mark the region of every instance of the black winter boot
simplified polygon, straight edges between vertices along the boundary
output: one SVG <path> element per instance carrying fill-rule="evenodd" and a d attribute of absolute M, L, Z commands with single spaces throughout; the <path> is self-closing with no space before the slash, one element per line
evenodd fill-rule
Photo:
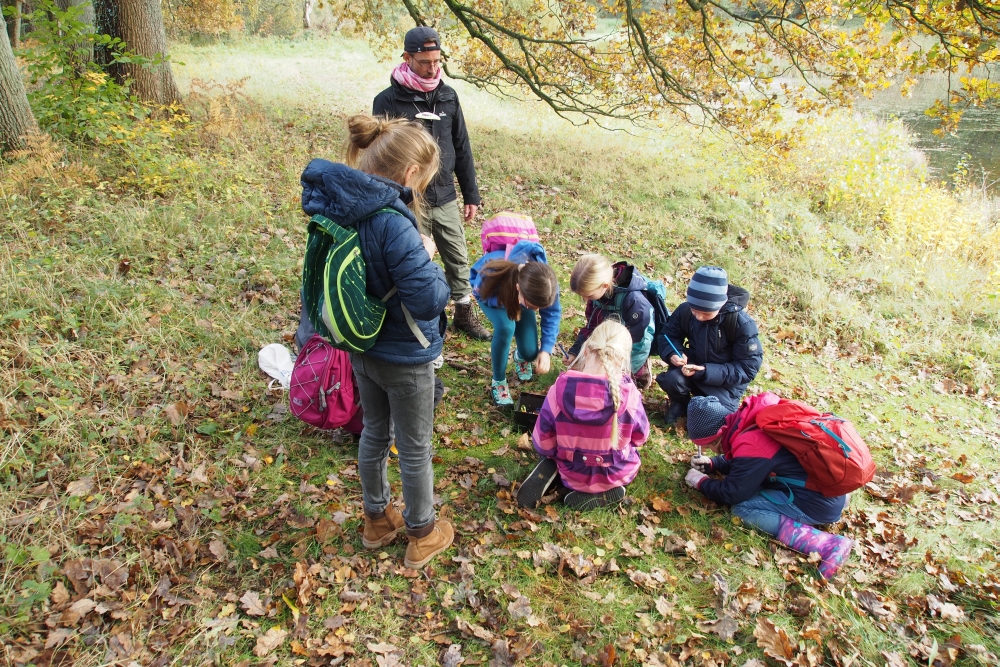
<path fill-rule="evenodd" d="M 470 337 L 479 340 L 491 340 L 492 334 L 480 324 L 473 311 L 473 305 L 470 300 L 469 304 L 455 303 L 455 312 L 453 320 L 454 328 L 463 332 Z"/>

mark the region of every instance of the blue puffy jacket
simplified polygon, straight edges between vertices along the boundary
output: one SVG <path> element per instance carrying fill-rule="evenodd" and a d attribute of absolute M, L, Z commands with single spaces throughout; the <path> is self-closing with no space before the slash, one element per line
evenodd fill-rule
<path fill-rule="evenodd" d="M 540 350 L 551 355 L 555 348 L 561 320 L 561 306 L 558 290 L 556 298 L 551 306 L 539 310 L 540 326 Z M 505 250 L 499 250 L 486 254 L 477 261 L 470 269 L 470 282 L 476 299 L 488 306 L 495 308 L 501 308 L 496 295 L 485 301 L 480 299 L 479 292 L 482 280 L 481 271 L 486 264 L 491 261 L 505 259 Z M 529 261 L 539 261 L 547 264 L 547 257 L 544 249 L 540 244 L 528 241 L 520 241 L 514 245 L 506 259 L 516 263 L 525 263 Z"/>
<path fill-rule="evenodd" d="M 439 319 L 451 295 L 443 270 L 431 260 L 423 246 L 415 218 L 405 203 L 412 201 L 412 191 L 391 181 L 322 159 L 313 159 L 301 176 L 303 211 L 309 215 L 320 214 L 341 225 L 356 227 L 366 267 L 367 293 L 380 300 L 395 285 L 399 291 L 386 302 L 387 314 L 375 345 L 364 354 L 393 363 L 412 365 L 430 362 L 441 354 L 443 340 Z M 428 348 L 422 347 L 408 327 L 400 305 L 405 304 L 430 344 Z M 374 213 L 383 208 L 395 209 L 395 213 Z"/>
<path fill-rule="evenodd" d="M 705 366 L 705 370 L 697 372 L 691 379 L 708 395 L 715 395 L 722 401 L 735 407 L 739 405 L 742 395 L 759 370 L 762 363 L 763 354 L 756 323 L 750 315 L 738 305 L 729 300 L 719 311 L 719 315 L 707 322 L 701 322 L 690 314 L 690 305 L 686 302 L 681 303 L 671 314 L 665 327 L 665 335 L 676 348 L 688 357 L 688 363 Z M 736 333 L 734 340 L 729 340 L 722 324 L 725 314 L 738 311 Z M 668 362 L 673 352 L 670 344 L 662 343 L 659 348 L 663 360 Z"/>

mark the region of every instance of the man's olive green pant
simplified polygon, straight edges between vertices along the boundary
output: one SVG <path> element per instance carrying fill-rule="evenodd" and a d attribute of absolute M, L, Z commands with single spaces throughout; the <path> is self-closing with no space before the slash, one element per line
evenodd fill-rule
<path fill-rule="evenodd" d="M 426 219 L 420 219 L 420 229 L 421 233 L 432 237 L 442 260 L 452 299 L 458 301 L 471 295 L 469 261 L 462 213 L 457 200 L 441 206 L 427 209 Z"/>

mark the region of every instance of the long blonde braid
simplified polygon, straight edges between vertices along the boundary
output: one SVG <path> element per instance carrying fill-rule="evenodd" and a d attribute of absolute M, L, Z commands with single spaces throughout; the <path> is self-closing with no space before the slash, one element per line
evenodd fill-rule
<path fill-rule="evenodd" d="M 621 400 L 621 380 L 630 363 L 632 340 L 627 328 L 615 321 L 607 320 L 596 327 L 584 344 L 580 354 L 580 359 L 589 354 L 594 355 L 600 362 L 608 379 L 614 410 L 612 422 L 611 447 L 616 449 L 619 443 L 618 412 Z"/>

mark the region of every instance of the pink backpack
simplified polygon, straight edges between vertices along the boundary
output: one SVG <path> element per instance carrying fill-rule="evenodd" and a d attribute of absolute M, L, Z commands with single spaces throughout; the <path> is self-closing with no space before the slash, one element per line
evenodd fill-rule
<path fill-rule="evenodd" d="M 505 258 L 518 241 L 529 241 L 538 243 L 540 239 L 532 217 L 522 214 L 504 211 L 484 222 L 481 231 L 481 240 L 484 253 L 505 250 Z"/>
<path fill-rule="evenodd" d="M 342 427 L 352 433 L 360 434 L 362 427 L 362 412 L 357 395 L 357 389 L 349 354 L 345 351 L 332 347 L 320 334 L 314 334 L 303 347 L 297 356 L 291 376 L 289 392 L 290 410 L 299 420 L 321 429 L 331 429 Z"/>

